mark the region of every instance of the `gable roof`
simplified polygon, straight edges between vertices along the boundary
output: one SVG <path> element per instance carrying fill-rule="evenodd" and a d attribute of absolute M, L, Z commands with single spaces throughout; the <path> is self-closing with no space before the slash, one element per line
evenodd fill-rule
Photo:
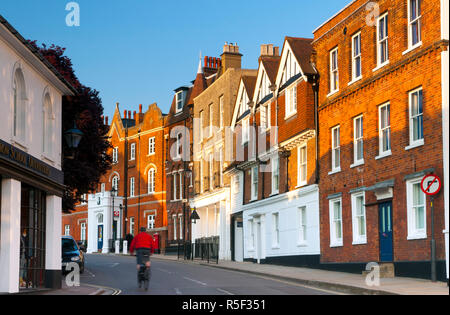
<path fill-rule="evenodd" d="M 261 56 L 261 61 L 268 76 L 270 82 L 274 85 L 276 78 L 279 66 L 281 60 L 281 56 Z"/>
<path fill-rule="evenodd" d="M 247 93 L 248 99 L 251 100 L 255 89 L 257 77 L 257 73 L 254 69 L 254 74 L 250 74 L 242 75 L 241 78 L 239 85 L 234 107 L 233 112 L 231 127 L 233 130 L 238 118 L 238 116 L 240 103 L 242 96 L 243 93 Z"/>
<path fill-rule="evenodd" d="M 286 41 L 287 41 L 302 70 L 303 74 L 316 74 L 316 70 L 314 68 L 311 63 L 311 57 L 313 50 L 312 43 L 313 39 L 300 38 L 290 37 L 286 37 Z"/>

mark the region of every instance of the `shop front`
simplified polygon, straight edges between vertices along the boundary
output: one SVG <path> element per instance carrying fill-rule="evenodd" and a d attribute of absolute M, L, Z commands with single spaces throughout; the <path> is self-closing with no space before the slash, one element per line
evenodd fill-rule
<path fill-rule="evenodd" d="M 61 288 L 61 212 L 62 204 L 61 199 L 64 189 L 62 172 L 5 142 L 0 140 L 0 234 L 0 292 L 12 293 L 24 290 L 31 290 L 41 288 Z"/>

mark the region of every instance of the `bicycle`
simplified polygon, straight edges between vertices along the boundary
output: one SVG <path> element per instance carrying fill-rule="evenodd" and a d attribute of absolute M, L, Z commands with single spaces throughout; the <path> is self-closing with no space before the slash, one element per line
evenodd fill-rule
<path fill-rule="evenodd" d="M 138 279 L 138 284 L 139 288 L 143 288 L 147 291 L 148 290 L 151 277 L 151 276 L 150 253 L 142 253 L 142 259 L 138 273 L 137 277 Z"/>

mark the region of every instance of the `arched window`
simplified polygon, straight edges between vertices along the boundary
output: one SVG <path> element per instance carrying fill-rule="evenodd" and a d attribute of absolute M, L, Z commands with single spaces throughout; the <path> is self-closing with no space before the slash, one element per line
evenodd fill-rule
<path fill-rule="evenodd" d="M 54 143 L 53 134 L 53 129 L 54 121 L 53 108 L 51 100 L 49 93 L 46 93 L 44 98 L 43 111 L 43 151 L 51 156 L 53 152 L 53 141 Z"/>
<path fill-rule="evenodd" d="M 151 168 L 148 172 L 148 194 L 156 193 L 155 192 L 155 180 L 156 170 L 153 168 Z"/>
<path fill-rule="evenodd" d="M 119 178 L 118 176 L 114 176 L 112 180 L 112 188 L 115 192 L 116 197 L 118 195 L 119 185 Z"/>
<path fill-rule="evenodd" d="M 23 141 L 25 141 L 25 130 L 26 122 L 25 124 L 26 116 L 26 100 L 25 83 L 23 74 L 20 68 L 15 70 L 13 81 L 12 91 L 13 95 L 13 134 L 16 139 Z"/>

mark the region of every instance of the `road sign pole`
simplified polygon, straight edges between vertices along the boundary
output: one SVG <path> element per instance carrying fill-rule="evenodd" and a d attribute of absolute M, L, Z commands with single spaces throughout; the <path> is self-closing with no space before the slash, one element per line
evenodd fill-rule
<path fill-rule="evenodd" d="M 432 282 L 436 282 L 437 281 L 436 270 L 436 247 L 434 221 L 434 198 L 432 195 L 431 200 L 431 231 L 432 235 L 431 240 L 431 278 Z"/>

